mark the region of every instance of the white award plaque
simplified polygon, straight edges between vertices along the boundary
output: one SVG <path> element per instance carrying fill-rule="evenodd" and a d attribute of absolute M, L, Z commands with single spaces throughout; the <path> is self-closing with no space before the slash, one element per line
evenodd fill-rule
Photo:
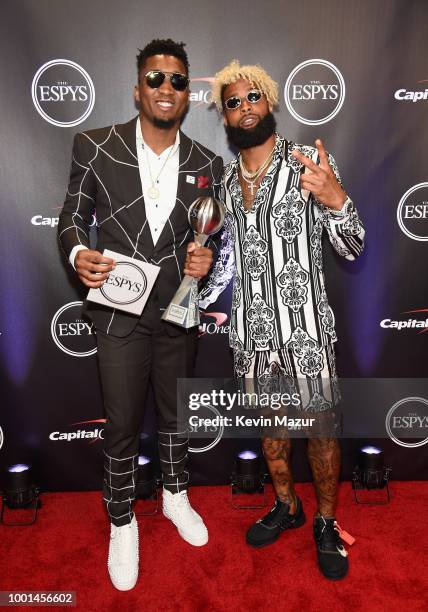
<path fill-rule="evenodd" d="M 111 258 L 116 261 L 116 267 L 110 272 L 108 277 L 100 288 L 91 288 L 88 293 L 87 298 L 89 301 L 94 302 L 140 316 L 144 308 L 161 267 L 144 262 L 107 249 L 105 249 L 103 255 Z"/>

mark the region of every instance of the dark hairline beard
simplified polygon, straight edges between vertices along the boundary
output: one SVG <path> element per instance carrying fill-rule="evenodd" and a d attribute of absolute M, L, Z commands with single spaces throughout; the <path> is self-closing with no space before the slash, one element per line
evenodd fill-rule
<path fill-rule="evenodd" d="M 232 127 L 226 124 L 225 128 L 227 136 L 235 147 L 241 150 L 261 145 L 270 137 L 275 133 L 276 127 L 276 121 L 272 112 L 268 112 L 257 124 L 254 128 L 246 129 L 239 127 Z"/>
<path fill-rule="evenodd" d="M 161 119 L 157 117 L 153 117 L 152 124 L 157 128 L 163 130 L 169 130 L 173 128 L 176 124 L 176 120 L 171 119 L 167 120 Z M 180 118 L 178 123 L 179 127 L 180 127 L 184 120 L 188 112 L 190 107 L 189 100 Z"/>
<path fill-rule="evenodd" d="M 157 128 L 163 130 L 168 130 L 172 129 L 175 125 L 176 124 L 176 120 L 165 120 L 154 117 L 153 120 L 153 125 Z"/>

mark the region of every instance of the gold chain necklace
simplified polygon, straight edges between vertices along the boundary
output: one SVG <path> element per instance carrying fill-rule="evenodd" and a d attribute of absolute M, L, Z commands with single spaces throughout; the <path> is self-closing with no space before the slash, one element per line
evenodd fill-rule
<path fill-rule="evenodd" d="M 146 155 L 146 159 L 149 172 L 150 180 L 152 184 L 148 190 L 148 194 L 151 199 L 155 199 L 159 198 L 160 193 L 158 187 L 154 184 L 159 182 L 159 178 L 165 166 L 173 151 L 174 145 L 172 145 L 168 154 L 162 166 L 155 179 L 153 179 L 149 159 L 145 144 L 143 145 Z"/>
<path fill-rule="evenodd" d="M 251 192 L 251 196 L 254 196 L 254 191 L 257 187 L 256 182 L 259 177 L 268 166 L 270 163 L 276 146 L 275 144 L 264 161 L 255 172 L 249 172 L 245 166 L 242 159 L 241 154 L 239 157 L 239 163 L 241 172 L 241 176 L 248 185 Z"/>

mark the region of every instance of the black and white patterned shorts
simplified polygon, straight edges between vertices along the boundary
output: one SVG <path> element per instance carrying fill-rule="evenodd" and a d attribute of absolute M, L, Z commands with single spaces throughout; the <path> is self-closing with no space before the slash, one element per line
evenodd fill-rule
<path fill-rule="evenodd" d="M 300 409 L 310 412 L 319 412 L 331 409 L 336 406 L 340 400 L 340 392 L 336 368 L 334 344 L 321 346 L 312 354 L 297 354 L 287 349 L 260 351 L 254 351 L 234 350 L 234 357 L 235 375 L 242 383 L 241 388 L 247 392 L 253 391 L 259 393 L 298 393 L 300 400 Z"/>

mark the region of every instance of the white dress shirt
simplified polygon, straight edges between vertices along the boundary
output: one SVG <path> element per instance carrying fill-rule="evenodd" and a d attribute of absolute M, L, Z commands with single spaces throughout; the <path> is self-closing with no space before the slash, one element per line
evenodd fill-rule
<path fill-rule="evenodd" d="M 177 131 L 175 143 L 158 155 L 144 142 L 139 119 L 136 123 L 136 143 L 139 169 L 143 192 L 147 219 L 150 229 L 154 245 L 155 245 L 176 203 L 179 161 L 179 148 L 180 140 L 179 131 Z M 149 190 L 153 184 L 159 191 L 159 197 L 155 199 L 149 196 Z"/>
<path fill-rule="evenodd" d="M 140 177 L 144 199 L 147 220 L 154 245 L 155 245 L 176 203 L 177 186 L 178 181 L 180 135 L 177 130 L 175 142 L 160 154 L 156 154 L 144 141 L 141 129 L 140 120 L 136 120 L 136 145 Z M 73 267 L 75 258 L 78 251 L 87 248 L 82 245 L 77 245 L 71 251 L 69 260 Z M 149 197 L 149 190 L 154 185 L 159 191 L 159 198 L 153 198 Z"/>

